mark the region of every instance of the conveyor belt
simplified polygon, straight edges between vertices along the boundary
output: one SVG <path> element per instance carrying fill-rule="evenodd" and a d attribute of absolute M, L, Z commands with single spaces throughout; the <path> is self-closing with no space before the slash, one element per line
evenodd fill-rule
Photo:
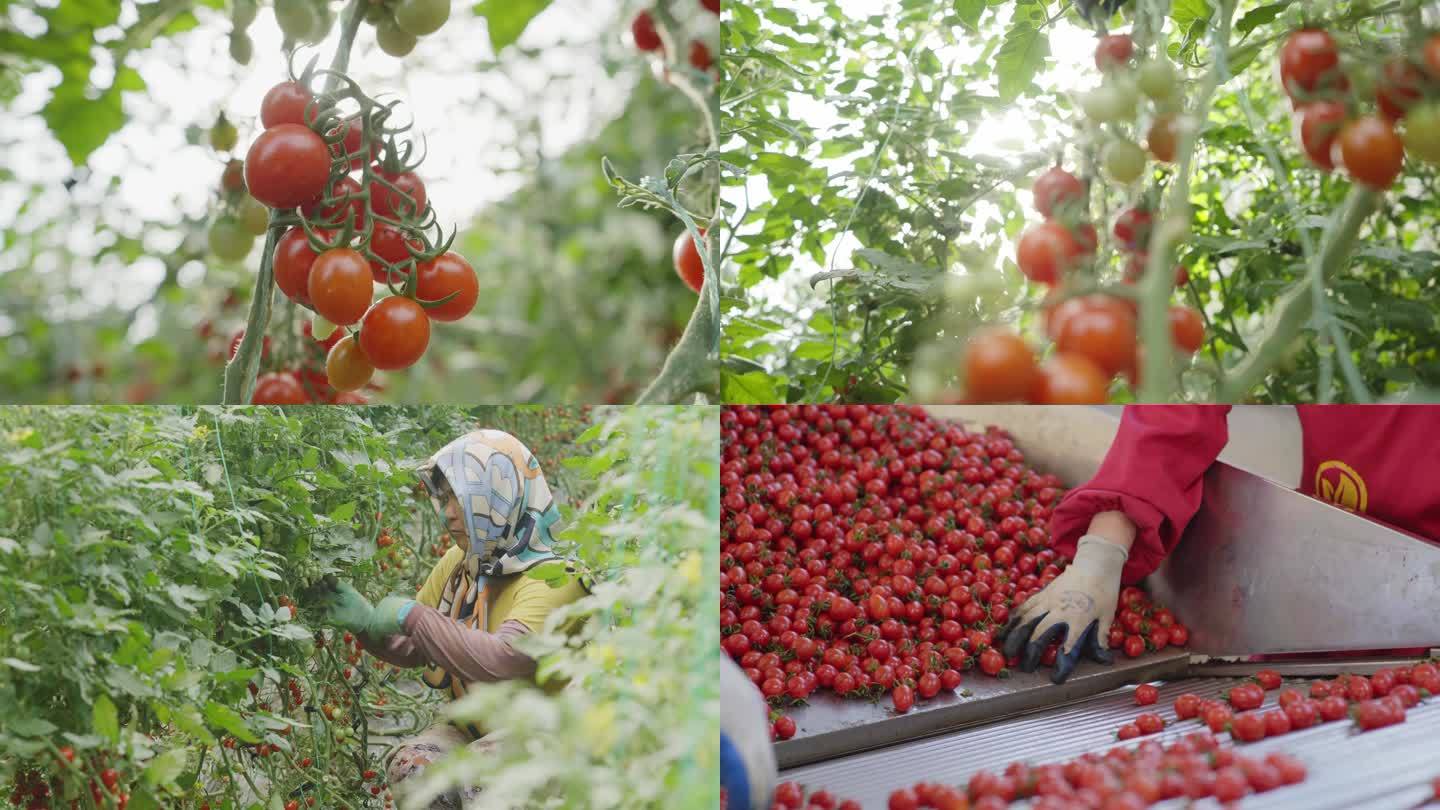
<path fill-rule="evenodd" d="M 1090 751 L 1102 751 L 1121 744 L 1114 739 L 1117 728 L 1143 711 L 1154 711 L 1174 723 L 1173 700 L 1184 691 L 1215 698 L 1240 679 L 1189 679 L 1160 684 L 1160 702 L 1144 709 L 1134 705 L 1131 686 L 1054 709 L 784 771 L 780 777 L 860 801 L 864 808 L 885 808 L 890 790 L 920 781 L 961 784 L 979 770 L 1001 771 L 1011 760 L 1038 763 L 1062 761 Z M 1440 698 L 1432 698 L 1408 711 L 1405 724 L 1359 734 L 1348 720 L 1333 722 L 1241 747 L 1246 753 L 1261 754 L 1280 749 L 1301 759 L 1309 767 L 1309 778 L 1302 784 L 1245 799 L 1244 808 L 1411 810 L 1431 795 L 1431 780 L 1440 776 Z M 1193 720 L 1174 724 L 1150 739 L 1166 741 L 1204 727 Z M 1180 810 L 1188 805 L 1183 799 L 1155 805 L 1166 810 Z M 1268 692 L 1266 708 L 1273 707 L 1279 690 Z M 1217 803 L 1207 800 L 1194 807 L 1218 807 Z"/>

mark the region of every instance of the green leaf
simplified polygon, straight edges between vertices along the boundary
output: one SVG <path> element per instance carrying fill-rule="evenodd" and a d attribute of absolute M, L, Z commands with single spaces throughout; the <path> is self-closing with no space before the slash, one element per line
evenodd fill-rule
<path fill-rule="evenodd" d="M 92 711 L 94 732 L 113 743 L 119 741 L 119 721 L 117 708 L 108 695 L 102 694 L 94 701 Z"/>
<path fill-rule="evenodd" d="M 209 725 L 227 732 L 242 742 L 255 743 L 260 739 L 248 728 L 240 714 L 227 706 L 214 702 L 208 702 L 205 707 L 205 716 Z"/>
<path fill-rule="evenodd" d="M 1236 32 L 1243 35 L 1248 33 L 1261 25 L 1267 24 L 1279 18 L 1290 4 L 1289 0 L 1282 2 L 1276 2 L 1261 6 L 1250 11 L 1240 18 L 1235 25 Z"/>
<path fill-rule="evenodd" d="M 785 402 L 782 392 L 788 383 L 764 372 L 753 372 L 737 375 L 722 371 L 722 398 L 724 402 L 732 404 L 773 404 Z"/>
<path fill-rule="evenodd" d="M 167 785 L 173 783 L 184 771 L 188 762 L 188 750 L 184 748 L 176 748 L 165 752 L 154 758 L 146 768 L 144 775 L 146 782 L 152 786 Z"/>
<path fill-rule="evenodd" d="M 533 18 L 546 9 L 552 0 L 482 0 L 473 7 L 475 15 L 486 19 L 492 51 L 497 54 L 502 50 L 517 41 Z"/>
<path fill-rule="evenodd" d="M 976 31 L 980 19 L 986 7 L 986 0 L 955 0 L 954 7 L 955 12 L 961 24 L 971 31 Z"/>
<path fill-rule="evenodd" d="M 351 520 L 355 514 L 357 507 L 355 502 L 347 502 L 337 507 L 329 513 L 328 517 L 332 520 L 338 522 L 345 522 Z"/>
<path fill-rule="evenodd" d="M 1001 101 L 1007 103 L 1013 101 L 1029 88 L 1050 53 L 1048 38 L 1037 28 L 1027 23 L 1018 23 L 1009 30 L 995 60 L 998 77 L 999 94 Z"/>

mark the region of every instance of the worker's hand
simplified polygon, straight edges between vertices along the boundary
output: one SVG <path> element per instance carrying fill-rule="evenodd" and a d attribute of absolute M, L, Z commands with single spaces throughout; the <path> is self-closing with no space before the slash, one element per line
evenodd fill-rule
<path fill-rule="evenodd" d="M 366 598 L 347 583 L 339 583 L 335 590 L 321 600 L 322 621 L 335 627 L 373 638 L 380 638 L 401 633 L 404 617 L 413 605 L 415 600 L 397 596 L 388 596 L 377 605 L 372 605 Z"/>
<path fill-rule="evenodd" d="M 1044 650 L 1051 644 L 1059 642 L 1061 646 L 1051 678 L 1057 684 L 1067 679 L 1083 654 L 1104 665 L 1114 660 L 1105 645 L 1118 600 L 1122 572 L 1129 552 L 1120 545 L 1093 534 L 1087 534 L 1079 540 L 1074 561 L 1062 574 L 1023 604 L 1001 633 L 1006 657 L 1020 657 L 1019 668 L 1026 673 L 1034 671 Z"/>

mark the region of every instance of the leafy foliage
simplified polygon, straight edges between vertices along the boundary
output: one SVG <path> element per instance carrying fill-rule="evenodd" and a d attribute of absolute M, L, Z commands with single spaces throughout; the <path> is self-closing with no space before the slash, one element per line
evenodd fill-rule
<path fill-rule="evenodd" d="M 1090 61 L 1094 41 L 1073 4 L 1028 0 L 1012 3 L 885 3 L 866 14 L 847 14 L 837 1 L 795 5 L 762 0 L 734 10 L 726 31 L 734 79 L 725 100 L 727 157 L 748 169 L 750 178 L 721 192 L 735 208 L 734 284 L 724 301 L 722 390 L 731 402 L 928 399 L 954 389 L 962 338 L 981 323 L 1010 322 L 1036 329 L 1042 288 L 1027 287 L 1013 263 L 1015 239 L 1032 214 L 1027 191 L 1036 174 L 1059 159 L 1089 177 L 1095 161 L 1078 107 L 1068 91 L 1075 73 L 1098 77 Z M 1178 299 L 1205 312 L 1207 343 L 1175 394 L 1191 400 L 1238 398 L 1272 403 L 1420 393 L 1440 383 L 1440 323 L 1430 302 L 1438 277 L 1436 172 L 1415 161 L 1364 225 L 1350 261 L 1328 279 L 1298 337 L 1267 347 L 1283 296 L 1311 295 L 1306 248 L 1322 240 L 1351 188 L 1346 177 L 1316 171 L 1293 139 L 1289 102 L 1273 77 L 1278 43 L 1307 20 L 1332 25 L 1361 96 L 1371 94 L 1383 55 L 1399 52 L 1419 29 L 1419 3 L 1239 2 L 1223 53 L 1212 45 L 1221 2 L 1133 0 L 1103 23 L 1111 30 L 1149 29 L 1186 74 L 1190 96 L 1225 55 L 1219 89 L 1200 121 L 1188 199 L 1192 214 L 1176 257 L 1193 279 Z M 1254 388 L 1227 390 L 1226 376 L 1264 351 L 1268 371 Z M 1144 190 L 1158 195 L 1173 183 L 1173 169 L 1148 174 Z M 1137 198 L 1112 195 L 1101 204 L 1099 224 Z"/>

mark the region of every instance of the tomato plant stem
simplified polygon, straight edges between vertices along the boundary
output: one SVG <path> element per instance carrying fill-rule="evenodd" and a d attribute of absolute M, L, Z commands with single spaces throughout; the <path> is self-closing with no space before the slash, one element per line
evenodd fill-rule
<path fill-rule="evenodd" d="M 1236 0 L 1222 0 L 1216 7 L 1213 22 L 1213 56 L 1211 70 L 1191 112 L 1198 119 L 1194 127 L 1183 127 L 1176 165 L 1175 177 L 1154 228 L 1145 273 L 1140 285 L 1140 342 L 1144 349 L 1140 400 L 1147 402 L 1169 401 L 1173 398 L 1175 353 L 1173 349 L 1169 317 L 1169 303 L 1174 287 L 1174 273 L 1168 271 L 1172 266 L 1174 244 L 1187 232 L 1191 214 L 1189 200 L 1192 168 L 1199 135 L 1211 106 L 1211 100 L 1228 73 L 1227 55 Z"/>
<path fill-rule="evenodd" d="M 1232 371 L 1218 398 L 1222 401 L 1233 402 L 1245 397 L 1289 351 L 1292 343 L 1314 313 L 1315 299 L 1310 284 L 1321 284 L 1349 258 L 1362 224 L 1378 206 L 1380 194 L 1358 185 L 1353 188 L 1341 208 L 1335 212 L 1326 230 L 1318 253 L 1312 261 L 1307 279 L 1290 290 L 1278 307 L 1275 322 L 1259 347 Z"/>

